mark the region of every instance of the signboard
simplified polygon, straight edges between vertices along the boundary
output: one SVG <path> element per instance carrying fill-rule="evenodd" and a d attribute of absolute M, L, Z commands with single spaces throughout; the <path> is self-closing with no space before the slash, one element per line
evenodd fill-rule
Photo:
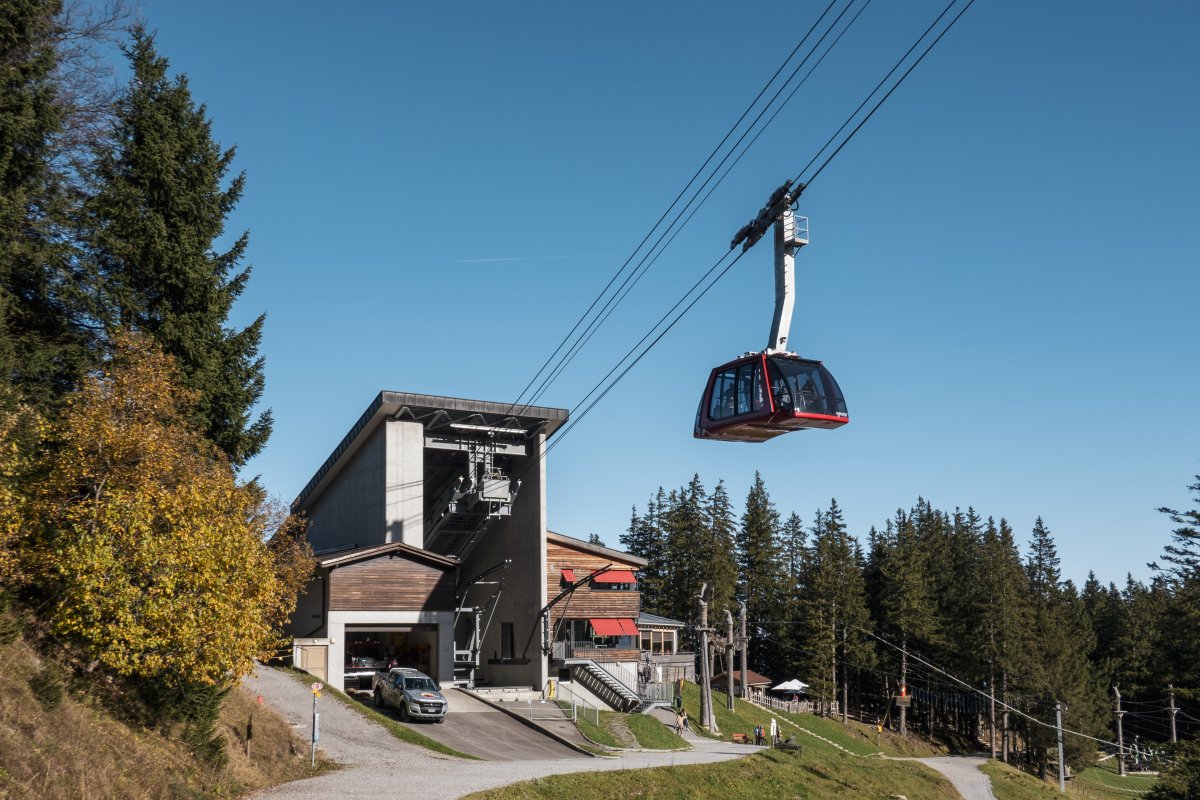
<path fill-rule="evenodd" d="M 902 707 L 906 708 L 911 706 L 911 696 L 905 695 L 900 695 L 895 698 L 896 703 L 897 707 Z"/>

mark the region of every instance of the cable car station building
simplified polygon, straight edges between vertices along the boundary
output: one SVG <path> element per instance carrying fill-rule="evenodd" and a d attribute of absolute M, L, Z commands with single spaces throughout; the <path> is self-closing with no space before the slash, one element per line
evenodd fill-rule
<path fill-rule="evenodd" d="M 368 686 L 374 671 L 392 665 L 413 666 L 447 684 L 541 687 L 587 647 L 588 660 L 618 658 L 635 668 L 639 658 L 639 599 L 634 571 L 646 564 L 642 559 L 547 531 L 545 442 L 567 421 L 567 410 L 383 391 L 371 403 L 293 502 L 292 511 L 308 517 L 307 534 L 317 561 L 317 572 L 300 598 L 289 627 L 296 665 L 337 686 Z M 581 586 L 573 609 L 569 601 L 549 606 L 574 568 L 582 579 L 607 564 L 612 570 Z M 548 635 L 558 639 L 550 659 L 543 654 Z"/>

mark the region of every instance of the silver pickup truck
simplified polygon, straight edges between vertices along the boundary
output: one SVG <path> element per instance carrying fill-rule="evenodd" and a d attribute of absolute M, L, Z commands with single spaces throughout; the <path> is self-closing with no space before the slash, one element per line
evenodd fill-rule
<path fill-rule="evenodd" d="M 421 719 L 443 723 L 448 709 L 448 701 L 442 694 L 437 683 L 427 675 L 414 669 L 404 668 L 394 668 L 385 673 L 381 672 L 375 675 L 373 689 L 374 702 L 377 707 L 391 706 L 397 709 L 403 722 Z"/>

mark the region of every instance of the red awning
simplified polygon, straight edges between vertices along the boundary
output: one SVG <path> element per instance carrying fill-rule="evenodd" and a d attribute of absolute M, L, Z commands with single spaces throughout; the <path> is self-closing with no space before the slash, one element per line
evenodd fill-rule
<path fill-rule="evenodd" d="M 597 583 L 617 584 L 622 583 L 635 583 L 636 579 L 632 571 L 626 570 L 611 570 L 596 576 L 593 580 Z"/>
<path fill-rule="evenodd" d="M 567 583 L 571 583 L 573 584 L 576 580 L 573 569 L 562 569 L 562 577 Z"/>
<path fill-rule="evenodd" d="M 608 636 L 637 635 L 637 630 L 636 625 L 632 619 L 598 619 L 589 619 L 589 621 L 597 636 Z"/>

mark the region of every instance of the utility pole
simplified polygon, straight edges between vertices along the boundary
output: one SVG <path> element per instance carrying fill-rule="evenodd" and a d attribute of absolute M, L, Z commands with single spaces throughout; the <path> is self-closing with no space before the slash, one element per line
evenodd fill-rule
<path fill-rule="evenodd" d="M 1009 710 L 1007 688 L 1007 670 L 1002 670 L 1002 694 L 1004 707 L 1003 716 L 1002 741 L 1002 753 L 1004 762 L 1008 764 L 1010 751 L 1009 744 Z"/>
<path fill-rule="evenodd" d="M 707 603 L 703 598 L 709 584 L 703 583 L 698 597 L 700 622 L 699 629 L 701 640 L 701 725 L 711 733 L 718 733 L 713 713 L 711 698 L 711 671 L 709 647 L 709 635 Z"/>
<path fill-rule="evenodd" d="M 842 722 L 844 726 L 848 725 L 848 675 L 847 652 L 847 626 L 843 623 L 842 652 L 842 657 L 843 661 L 842 670 Z"/>
<path fill-rule="evenodd" d="M 747 617 L 747 606 L 743 600 L 739 605 L 739 619 L 740 635 L 738 644 L 740 649 L 741 664 L 740 669 L 741 678 L 740 693 L 741 698 L 745 700 L 749 698 L 747 685 L 748 677 L 748 668 L 747 664 L 748 652 Z"/>
<path fill-rule="evenodd" d="M 906 634 L 902 633 L 901 642 L 901 656 L 902 654 L 900 681 L 900 696 L 907 696 L 907 663 Z M 899 707 L 899 735 L 906 738 L 907 732 L 906 723 L 907 705 L 901 704 Z"/>
<path fill-rule="evenodd" d="M 1170 742 L 1173 744 L 1177 743 L 1176 724 L 1176 715 L 1178 710 L 1175 704 L 1175 700 L 1173 684 L 1168 684 L 1169 700 L 1170 726 Z"/>
<path fill-rule="evenodd" d="M 1113 690 L 1115 701 L 1115 709 L 1117 726 L 1118 742 L 1118 755 L 1119 775 L 1126 776 L 1125 755 L 1123 741 L 1123 715 L 1124 713 L 1121 708 L 1121 698 L 1118 685 L 1114 685 Z"/>
<path fill-rule="evenodd" d="M 1065 793 L 1064 747 L 1063 742 L 1062 709 L 1062 702 L 1056 702 L 1057 747 L 1058 751 L 1058 780 L 1060 793 Z"/>
<path fill-rule="evenodd" d="M 996 713 L 995 698 L 994 675 L 994 668 L 989 660 L 989 699 L 990 703 L 989 712 L 990 745 L 990 759 L 995 760 L 997 755 L 996 734 Z"/>
<path fill-rule="evenodd" d="M 734 642 L 734 626 L 732 614 L 729 609 L 724 610 L 727 626 L 727 635 L 725 644 L 727 689 L 727 710 L 734 711 L 734 679 L 733 664 Z"/>

